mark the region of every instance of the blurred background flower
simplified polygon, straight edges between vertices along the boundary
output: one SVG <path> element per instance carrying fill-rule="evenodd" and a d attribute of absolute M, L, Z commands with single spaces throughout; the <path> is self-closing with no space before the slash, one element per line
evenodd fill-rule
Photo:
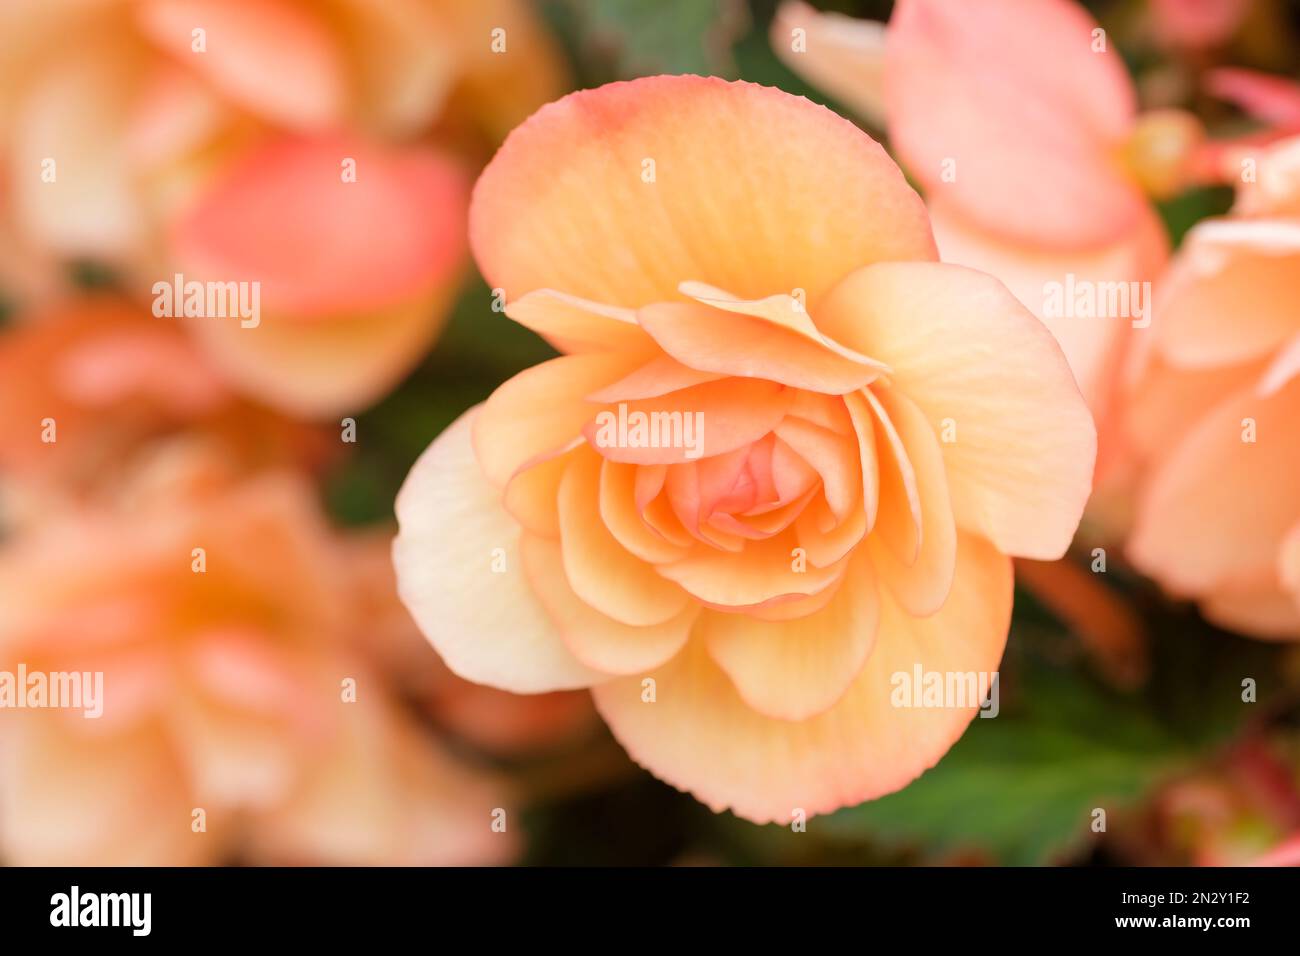
<path fill-rule="evenodd" d="M 1296 645 L 1295 369 L 1295 136 L 1300 130 L 1300 10 L 1286 0 L 1061 0 L 1037 4 L 1032 32 L 1017 4 L 870 0 L 10 0 L 0 6 L 0 671 L 103 670 L 105 714 L 0 708 L 0 863 L 611 863 L 1292 864 L 1300 861 L 1300 645 Z M 444 666 L 398 603 L 389 556 L 395 491 L 420 452 L 451 422 L 517 372 L 555 355 L 547 344 L 500 314 L 500 300 L 470 268 L 464 227 L 471 183 L 508 132 L 538 107 L 570 90 L 658 72 L 735 76 L 807 96 L 859 122 L 887 147 L 928 201 L 943 255 L 991 271 L 1054 329 L 1106 437 L 1090 512 L 1065 562 L 1022 563 L 997 719 L 977 721 L 938 765 L 902 792 L 813 821 L 805 833 L 716 815 L 635 767 L 596 719 L 586 692 L 515 696 L 461 681 Z M 1088 281 L 1152 281 L 1151 326 L 1046 315 L 1043 283 L 1070 273 Z M 1242 418 L 1255 419 L 1257 442 L 1241 444 Z"/>

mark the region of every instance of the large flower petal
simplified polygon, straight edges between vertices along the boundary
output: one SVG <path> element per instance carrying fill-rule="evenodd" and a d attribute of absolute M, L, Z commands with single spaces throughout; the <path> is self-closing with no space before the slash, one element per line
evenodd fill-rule
<path fill-rule="evenodd" d="M 994 673 L 1001 656 L 1010 619 L 1012 580 L 1010 561 L 981 539 L 963 534 L 958 550 L 958 567 L 951 598 L 932 618 L 915 619 L 884 598 L 875 647 L 858 679 L 833 708 L 809 720 L 794 722 L 765 717 L 747 705 L 700 641 L 693 641 L 666 667 L 647 675 L 618 679 L 593 689 L 599 711 L 634 759 L 674 786 L 690 792 L 717 812 L 727 808 L 754 822 L 789 821 L 798 809 L 814 815 L 894 792 L 934 764 L 962 734 L 979 704 L 941 708 L 892 706 L 895 674 L 913 675 L 915 667 L 944 674 Z M 654 701 L 643 698 L 646 678 L 654 680 Z"/>
<path fill-rule="evenodd" d="M 892 383 L 920 408 L 936 432 L 952 431 L 940 445 L 947 468 L 949 489 L 959 524 L 989 537 L 1004 553 L 1043 559 L 1058 558 L 1069 544 L 1089 493 L 1096 450 L 1095 427 L 1064 357 L 1050 333 L 995 279 L 962 267 L 929 263 L 885 263 L 860 269 L 842 281 L 814 317 L 831 336 L 890 365 Z"/>
<path fill-rule="evenodd" d="M 511 300 L 545 286 L 597 301 L 633 308 L 676 299 L 682 280 L 697 279 L 749 300 L 803 289 L 810 310 L 837 279 L 861 264 L 890 259 L 934 259 L 933 244 L 921 202 L 880 146 L 851 124 L 827 110 L 772 88 L 690 76 L 659 76 L 578 92 L 547 106 L 514 131 L 479 181 L 471 208 L 471 242 L 483 274 Z"/>
<path fill-rule="evenodd" d="M 789 620 L 763 621 L 741 614 L 705 611 L 695 631 L 698 639 L 704 641 L 711 657 L 728 674 L 745 703 L 763 715 L 788 720 L 804 720 L 830 708 L 852 684 L 869 656 L 875 640 L 880 611 L 878 595 L 869 560 L 862 556 L 851 561 L 849 571 L 828 604 L 819 611 Z"/>

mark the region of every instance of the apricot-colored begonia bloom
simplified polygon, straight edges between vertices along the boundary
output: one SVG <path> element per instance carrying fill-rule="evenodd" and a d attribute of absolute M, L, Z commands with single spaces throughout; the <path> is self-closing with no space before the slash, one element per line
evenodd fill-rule
<path fill-rule="evenodd" d="M 1056 335 L 1109 445 L 1108 420 L 1132 327 L 1150 321 L 1131 305 L 1123 314 L 1076 314 L 1071 288 L 1153 280 L 1167 258 L 1167 238 L 1147 195 L 1166 195 L 1181 188 L 1200 129 L 1191 116 L 1167 110 L 1138 116 L 1134 88 L 1119 55 L 1085 10 L 1070 0 L 990 0 L 978 3 L 900 0 L 878 41 L 864 44 L 864 25 L 793 2 L 785 4 L 771 42 L 792 67 L 872 120 L 883 116 L 892 150 L 924 191 L 942 260 L 970 266 L 1000 278 Z M 805 51 L 792 50 L 791 30 L 807 30 Z M 1071 301 L 1054 301 L 1048 290 L 1057 288 Z"/>
<path fill-rule="evenodd" d="M 103 673 L 95 707 L 6 709 L 0 724 L 0 857 L 10 864 L 191 864 L 229 861 L 335 864 L 473 864 L 506 862 L 516 849 L 513 836 L 491 831 L 492 810 L 509 804 L 500 784 L 442 751 L 399 706 L 354 648 L 368 598 L 355 590 L 345 554 L 314 508 L 311 489 L 287 473 L 268 472 L 231 483 L 209 473 L 206 457 L 170 447 L 113 503 L 72 507 L 7 541 L 0 558 L 0 669 L 9 674 Z"/>
<path fill-rule="evenodd" d="M 1268 638 L 1300 638 L 1300 482 L 1295 481 L 1300 456 L 1300 137 L 1281 142 L 1259 156 L 1256 181 L 1241 184 L 1232 215 L 1199 223 L 1186 236 L 1159 296 L 1151 344 L 1129 405 L 1129 428 L 1146 470 L 1128 552 L 1135 564 L 1178 596 L 1197 600 L 1207 617 L 1227 627 Z"/>
<path fill-rule="evenodd" d="M 117 485 L 130 480 L 135 466 L 154 444 L 184 433 L 188 444 L 220 449 L 220 457 L 232 471 L 276 465 L 314 466 L 326 460 L 338 443 L 314 427 L 290 421 L 233 394 L 203 351 L 174 324 L 153 319 L 144 308 L 111 295 L 65 298 L 37 311 L 18 313 L 13 326 L 0 331 L 0 469 L 1 521 L 25 524 L 68 502 L 111 495 Z"/>
<path fill-rule="evenodd" d="M 444 320 L 464 261 L 464 217 L 469 176 L 443 152 L 450 147 L 476 161 L 503 132 L 563 87 L 559 54 L 522 0 L 319 0 L 8 0 L 0 9 L 0 205 L 5 245 L 27 246 L 33 258 L 89 259 L 115 267 L 142 298 L 178 273 L 195 282 L 263 283 L 265 314 L 256 329 L 211 316 L 195 327 L 235 385 L 294 414 L 325 415 L 359 410 L 393 386 L 424 353 Z"/>
<path fill-rule="evenodd" d="M 829 811 L 902 788 L 942 756 L 976 713 L 973 699 L 951 707 L 893 707 L 891 679 L 897 672 L 995 672 L 1007 636 L 1012 590 L 1010 553 L 1054 559 L 1067 548 L 1089 490 L 1095 450 L 1094 426 L 1055 340 L 994 278 L 938 262 L 923 204 L 881 148 L 857 128 L 823 108 L 771 88 L 697 77 L 665 76 L 608 85 L 551 103 L 513 132 L 478 182 L 471 209 L 471 244 L 488 283 L 506 291 L 507 313 L 566 353 L 516 376 L 442 433 L 413 469 L 398 499 L 394 556 L 402 599 L 450 668 L 465 678 L 522 693 L 591 686 L 599 712 L 635 760 L 712 807 L 764 822 Z M 683 424 L 653 443 L 611 425 L 640 413 Z"/>

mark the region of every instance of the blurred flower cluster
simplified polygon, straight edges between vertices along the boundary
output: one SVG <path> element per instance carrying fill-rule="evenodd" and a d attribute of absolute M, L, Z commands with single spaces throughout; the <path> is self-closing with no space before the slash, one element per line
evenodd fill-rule
<path fill-rule="evenodd" d="M 6 0 L 0 7 L 0 864 L 966 863 L 1297 864 L 1300 854 L 1300 12 L 1283 0 L 645 0 Z M 696 554 L 679 516 L 706 497 L 720 514 L 704 536 L 729 554 L 772 533 L 843 559 L 891 492 L 915 515 L 887 519 L 910 562 L 876 557 L 916 632 L 970 641 L 943 653 L 1000 671 L 998 719 L 940 716 L 904 726 L 865 703 L 846 732 L 782 736 L 834 705 L 874 651 L 868 634 L 832 676 L 738 649 L 756 633 L 821 648 L 825 622 L 879 618 L 858 579 L 802 628 L 778 583 L 704 559 L 669 580 L 646 569 Z M 687 391 L 713 412 L 767 422 L 726 449 L 750 457 L 683 492 L 664 457 L 625 461 L 611 474 L 535 410 L 603 391 L 611 402 Z M 476 592 L 465 567 L 476 526 L 455 516 L 495 484 L 527 529 L 520 551 L 537 592 Z M 676 715 L 673 740 L 634 702 L 644 674 L 673 660 L 744 704 Z M 860 131 L 772 91 L 658 80 L 619 88 L 509 134 L 547 102 L 615 80 L 688 72 L 742 79 L 826 104 Z M 1003 432 L 963 460 L 932 434 L 949 376 L 965 414 Z M 944 353 L 968 328 L 942 323 L 974 303 L 1026 319 L 991 352 Z M 898 486 L 838 501 L 829 486 L 868 471 L 859 443 L 897 456 Z M 661 174 L 687 191 L 644 208 L 644 129 L 657 131 Z M 656 775 L 746 819 L 784 821 L 802 795 L 815 822 L 760 827 L 709 809 L 638 770 L 619 744 Z M 608 504 L 614 480 L 668 536 L 639 535 Z M 770 301 L 798 285 L 823 325 L 787 326 Z M 831 401 L 880 377 L 898 396 L 839 416 Z M 393 569 L 394 498 L 419 454 L 442 434 L 400 503 L 406 551 Z M 454 452 L 493 479 L 461 484 L 431 470 Z M 674 271 L 700 262 L 735 279 L 724 291 Z M 534 641 L 533 618 L 566 624 L 566 649 Z M 563 523 L 585 550 L 582 569 L 554 541 Z M 745 359 L 728 365 L 703 328 L 718 328 Z M 771 206 L 744 207 L 749 180 L 770 191 Z M 844 290 L 856 267 L 895 265 Z M 711 629 L 708 663 L 687 637 Z M 80 706 L 54 700 L 75 675 Z M 920 512 L 948 535 L 921 540 Z"/>
<path fill-rule="evenodd" d="M 0 335 L 0 535 L 0 672 L 102 675 L 101 713 L 15 707 L 0 712 L 0 860 L 21 865 L 226 862 L 488 864 L 517 860 L 519 795 L 500 761 L 562 745 L 586 730 L 589 707 L 580 697 L 515 698 L 458 680 L 444 669 L 397 602 L 384 526 L 344 527 L 325 512 L 324 484 L 368 437 L 355 420 L 421 361 L 451 309 L 465 276 L 464 216 L 473 172 L 512 125 L 565 88 L 560 52 L 525 2 L 295 2 L 291 0 L 23 0 L 0 9 L 0 283 L 9 312 Z M 220 298 L 226 283 L 253 289 L 253 296 Z"/>

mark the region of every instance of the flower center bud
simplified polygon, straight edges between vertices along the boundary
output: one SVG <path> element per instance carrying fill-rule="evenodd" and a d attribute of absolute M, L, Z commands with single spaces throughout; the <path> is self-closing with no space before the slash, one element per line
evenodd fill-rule
<path fill-rule="evenodd" d="M 1154 199 L 1166 199 L 1182 190 L 1187 184 L 1195 150 L 1205 139 L 1204 129 L 1199 120 L 1190 114 L 1178 109 L 1162 109 L 1140 114 L 1132 135 L 1124 147 L 1123 158 L 1125 164 L 1145 192 Z"/>

